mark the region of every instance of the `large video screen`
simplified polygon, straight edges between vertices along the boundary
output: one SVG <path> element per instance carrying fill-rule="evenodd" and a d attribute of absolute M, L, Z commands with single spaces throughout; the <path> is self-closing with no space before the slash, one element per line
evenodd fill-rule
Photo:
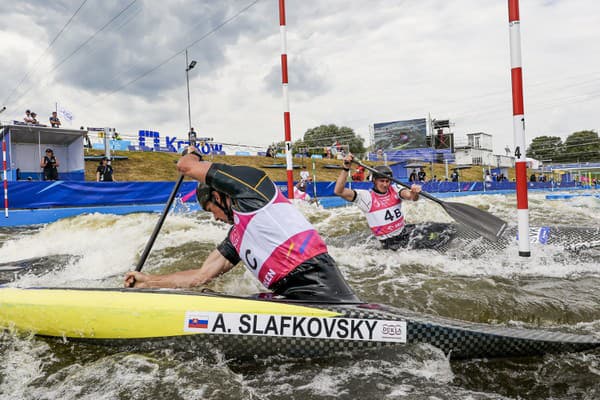
<path fill-rule="evenodd" d="M 398 121 L 379 123 L 374 123 L 374 148 L 378 150 L 381 149 L 385 151 L 390 150 L 397 150 L 428 147 L 426 141 L 426 118 Z"/>

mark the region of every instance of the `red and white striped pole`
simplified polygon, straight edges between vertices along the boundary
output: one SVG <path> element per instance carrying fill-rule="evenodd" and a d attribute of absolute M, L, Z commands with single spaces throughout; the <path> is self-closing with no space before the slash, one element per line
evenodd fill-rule
<path fill-rule="evenodd" d="M 521 49 L 519 9 L 519 0 L 508 0 L 509 16 L 510 46 L 511 70 L 513 108 L 513 126 L 516 163 L 515 162 L 516 178 L 516 186 L 518 217 L 518 240 L 519 256 L 527 257 L 531 256 L 529 238 L 529 215 L 528 208 L 526 158 L 525 135 L 525 124 L 523 98 Z"/>
<path fill-rule="evenodd" d="M 279 12 L 281 41 L 281 57 L 282 79 L 282 86 L 284 106 L 284 118 L 285 140 L 286 166 L 287 172 L 288 194 L 288 199 L 293 199 L 293 170 L 292 153 L 291 130 L 288 90 L 287 48 L 286 20 L 285 13 L 285 0 L 279 0 Z"/>
<path fill-rule="evenodd" d="M 6 138 L 4 137 L 2 141 L 2 148 L 3 170 L 3 175 L 4 197 L 4 205 L 5 217 L 8 218 L 8 190 L 7 171 L 7 167 L 6 144 Z"/>

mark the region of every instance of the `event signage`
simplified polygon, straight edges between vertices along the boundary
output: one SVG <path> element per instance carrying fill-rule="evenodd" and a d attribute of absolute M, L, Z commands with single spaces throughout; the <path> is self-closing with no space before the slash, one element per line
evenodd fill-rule
<path fill-rule="evenodd" d="M 159 132 L 153 131 L 140 130 L 138 136 L 138 144 L 140 148 L 145 147 L 152 147 L 154 151 L 173 152 L 178 152 L 181 147 L 189 145 L 189 140 L 178 140 L 177 137 L 173 137 L 165 136 L 165 146 L 162 148 L 160 144 L 161 140 Z M 208 143 L 213 138 L 197 138 L 196 141 L 198 149 L 202 154 L 208 154 L 222 151 L 222 144 Z"/>

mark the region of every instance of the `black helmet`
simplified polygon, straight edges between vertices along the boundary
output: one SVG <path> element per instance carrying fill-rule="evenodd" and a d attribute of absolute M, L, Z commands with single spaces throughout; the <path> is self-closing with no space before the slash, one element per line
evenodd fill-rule
<path fill-rule="evenodd" d="M 393 177 L 393 173 L 390 167 L 384 165 L 380 165 L 373 168 L 378 172 L 373 173 L 373 179 L 384 178 L 392 179 Z"/>
<path fill-rule="evenodd" d="M 199 182 L 197 186 L 196 193 L 196 197 L 198 201 L 199 204 L 201 205 L 202 209 L 206 210 L 206 206 L 209 201 L 212 201 L 212 194 L 213 188 L 205 183 Z"/>

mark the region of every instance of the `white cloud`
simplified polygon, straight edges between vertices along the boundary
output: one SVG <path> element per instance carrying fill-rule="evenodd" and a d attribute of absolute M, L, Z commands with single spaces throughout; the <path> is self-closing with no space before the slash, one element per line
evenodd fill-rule
<path fill-rule="evenodd" d="M 349 126 L 368 139 L 368 126 L 375 122 L 431 116 L 453 119 L 457 136 L 480 130 L 494 135 L 495 151 L 503 154 L 505 145 L 513 146 L 507 2 L 487 0 L 374 0 L 287 1 L 290 106 L 294 139 L 300 138 L 307 129 L 326 122 Z M 183 134 L 187 128 L 187 114 L 184 55 L 180 54 L 143 78 L 138 77 L 175 55 L 251 3 L 251 0 L 207 1 L 137 1 L 112 24 L 57 69 L 58 64 L 129 3 L 116 0 L 86 4 L 47 54 L 37 62 L 50 42 L 82 2 L 78 0 L 65 0 L 57 2 L 21 1 L 18 6 L 0 5 L 4 23 L 0 28 L 0 101 L 4 101 L 27 72 L 32 72 L 5 104 L 8 108 L 1 118 L 20 118 L 25 108 L 33 109 L 45 120 L 57 100 L 76 115 L 75 126 L 115 126 L 121 133 L 134 134 L 140 129 L 158 130 L 164 135 Z M 264 145 L 283 139 L 283 102 L 281 98 L 280 43 L 277 1 L 263 0 L 189 49 L 190 58 L 199 63 L 190 73 L 192 116 L 195 130 L 224 142 Z M 546 133 L 563 137 L 577 130 L 598 128 L 594 112 L 600 107 L 600 72 L 597 67 L 598 57 L 600 1 L 588 0 L 552 1 L 521 1 L 521 26 L 527 139 Z"/>

